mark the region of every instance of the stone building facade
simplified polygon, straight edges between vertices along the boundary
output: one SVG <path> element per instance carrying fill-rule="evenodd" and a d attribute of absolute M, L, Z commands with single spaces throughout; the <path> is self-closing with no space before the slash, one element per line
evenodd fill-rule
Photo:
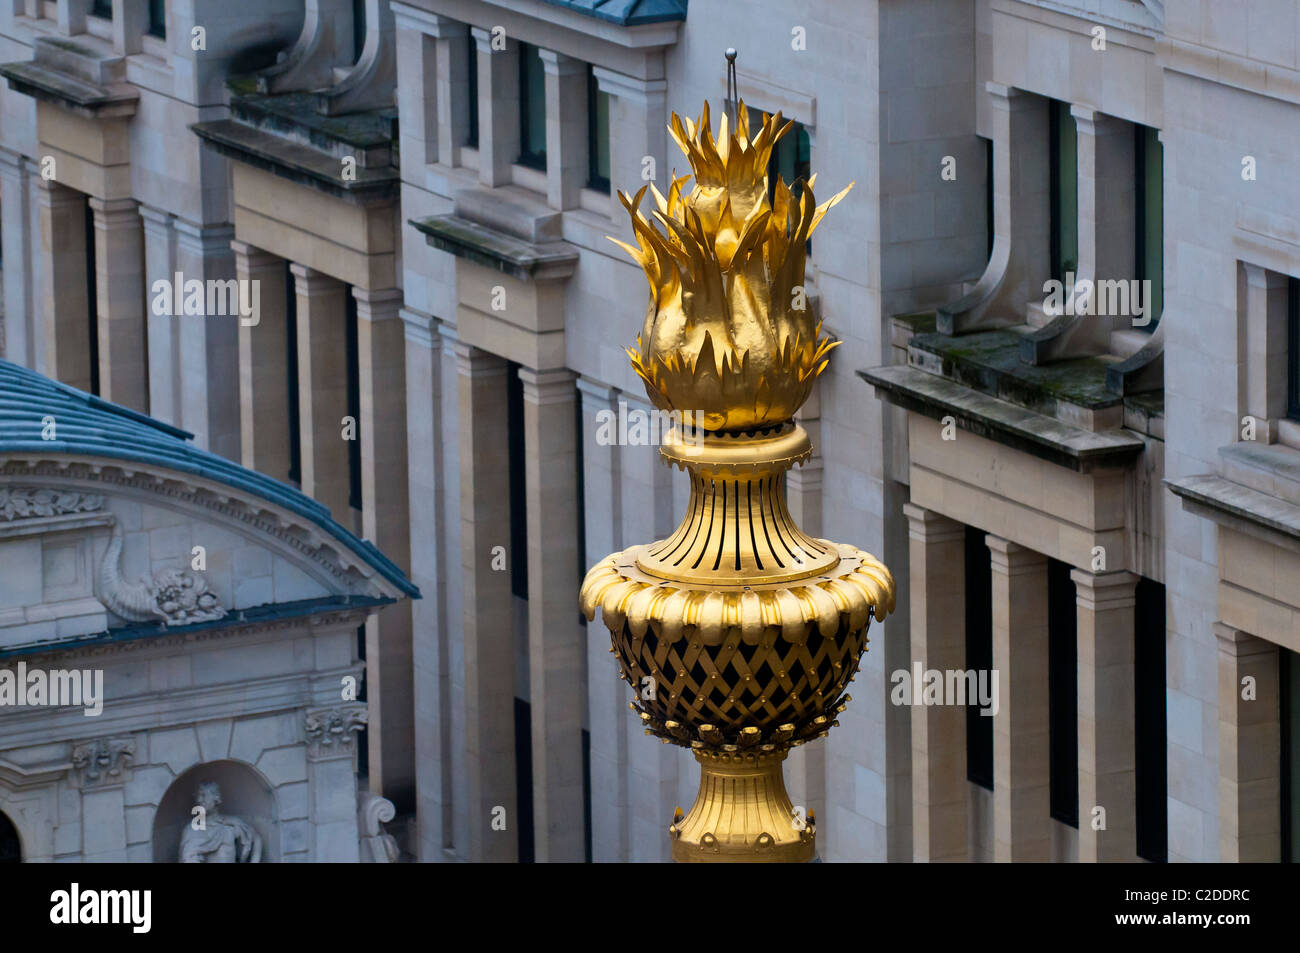
<path fill-rule="evenodd" d="M 394 819 L 393 804 L 358 786 L 358 734 L 367 727 L 357 629 L 375 608 L 418 594 L 396 565 L 332 520 L 323 507 L 294 490 L 194 446 L 186 433 L 61 385 L 13 363 L 0 364 L 0 814 L 15 835 L 18 858 L 31 861 L 177 861 L 183 836 L 190 837 L 199 786 L 217 784 L 221 817 L 237 817 L 257 832 L 259 862 L 374 860 L 375 843 L 394 843 L 381 824 Z M 207 858 L 197 846 L 189 859 Z"/>
<path fill-rule="evenodd" d="M 732 5 L 710 0 L 414 0 L 339 4 L 169 5 L 163 46 L 148 36 L 145 3 L 115 3 L 108 33 L 85 4 L 61 0 L 0 13 L 0 201 L 7 357 L 194 431 L 199 444 L 301 489 L 408 570 L 425 598 L 386 607 L 367 622 L 371 786 L 417 818 L 421 860 L 666 860 L 671 806 L 694 798 L 695 767 L 687 753 L 641 736 L 599 625 L 585 626 L 575 609 L 580 573 L 601 555 L 672 532 L 688 491 L 647 442 L 602 439 L 602 423 L 650 409 L 623 352 L 641 324 L 645 279 L 605 236 L 630 237 L 618 195 L 686 167 L 664 131 L 670 112 L 722 111 L 725 47 L 737 47 L 740 98 L 796 122 L 773 167 L 788 179 L 814 169 L 821 189 L 857 184 L 813 242 L 807 293 L 841 346 L 801 418 L 817 451 L 789 480 L 788 501 L 799 524 L 875 551 L 895 573 L 903 604 L 875 633 L 849 707 L 827 740 L 797 750 L 786 771 L 794 803 L 816 812 L 824 860 L 1229 860 L 1294 858 L 1300 773 L 1295 575 L 1300 525 L 1297 353 L 1300 197 L 1288 172 L 1300 95 L 1300 22 L 1293 7 L 1175 0 L 896 0 Z M 260 281 L 260 321 L 236 328 L 151 314 L 134 288 L 174 271 Z M 898 688 L 917 673 L 999 672 L 998 705 L 898 703 Z M 99 347 L 90 351 L 81 289 L 94 271 Z M 97 240 L 88 270 L 84 217 L 83 196 Z M 208 52 L 190 49 L 193 27 L 206 27 Z M 348 417 L 360 439 L 337 439 Z"/>

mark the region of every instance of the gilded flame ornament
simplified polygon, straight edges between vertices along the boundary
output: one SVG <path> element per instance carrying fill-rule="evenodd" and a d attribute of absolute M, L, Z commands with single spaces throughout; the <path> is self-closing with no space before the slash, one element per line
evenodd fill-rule
<path fill-rule="evenodd" d="M 795 808 L 786 792 L 780 766 L 791 748 L 825 735 L 850 698 L 845 691 L 866 648 L 869 623 L 895 609 L 895 588 L 890 572 L 868 552 L 804 534 L 785 507 L 784 474 L 813 453 L 807 432 L 793 420 L 836 343 L 822 334 L 803 295 L 807 240 L 823 216 L 849 189 L 817 207 L 808 183 L 768 182 L 769 155 L 792 125 L 767 115 L 753 139 L 742 102 L 732 130 L 725 115 L 715 141 L 706 104 L 698 125 L 673 114 L 670 132 L 689 160 L 696 180 L 689 194 L 681 190 L 690 177 L 674 178 L 666 197 L 650 185 L 657 207 L 648 219 L 641 209 L 645 187 L 633 198 L 622 192 L 639 248 L 619 242 L 643 269 L 652 288 L 644 328 L 629 356 L 655 406 L 684 415 L 660 447 L 664 460 L 690 473 L 691 499 L 685 518 L 669 538 L 611 555 L 588 571 L 579 598 L 589 620 L 600 607 L 623 677 L 635 688 L 634 708 L 649 734 L 691 749 L 702 766 L 701 788 L 689 813 L 678 812 L 669 830 L 675 861 L 807 861 L 815 854 L 815 819 Z"/>

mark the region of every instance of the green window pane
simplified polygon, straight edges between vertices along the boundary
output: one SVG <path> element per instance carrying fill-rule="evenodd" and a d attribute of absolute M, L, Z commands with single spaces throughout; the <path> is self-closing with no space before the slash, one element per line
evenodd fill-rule
<path fill-rule="evenodd" d="M 538 169 L 546 169 L 546 119 L 545 72 L 538 48 L 521 42 L 519 52 L 521 143 L 520 163 Z"/>
<path fill-rule="evenodd" d="M 166 10 L 164 0 L 149 0 L 148 10 L 149 16 L 148 34 L 162 39 L 166 39 Z"/>
<path fill-rule="evenodd" d="M 1054 279 L 1064 282 L 1067 272 L 1078 272 L 1078 200 L 1077 177 L 1078 151 L 1076 126 L 1068 103 L 1053 100 L 1050 106 L 1051 215 L 1052 266 Z"/>
<path fill-rule="evenodd" d="M 477 150 L 479 144 L 478 74 L 478 62 L 477 41 L 471 33 L 467 38 L 467 83 L 468 117 L 466 145 Z"/>
<path fill-rule="evenodd" d="M 610 154 L 609 95 L 599 90 L 592 68 L 588 66 L 588 147 L 589 167 L 588 184 L 591 188 L 601 191 L 608 192 L 610 188 Z"/>
<path fill-rule="evenodd" d="M 1140 281 L 1149 281 L 1150 293 L 1147 314 L 1151 319 L 1141 330 L 1153 331 L 1159 321 L 1163 307 L 1163 149 L 1156 129 L 1139 125 L 1136 130 L 1135 147 L 1136 166 L 1135 173 L 1137 189 L 1135 250 L 1137 255 L 1136 276 Z"/>

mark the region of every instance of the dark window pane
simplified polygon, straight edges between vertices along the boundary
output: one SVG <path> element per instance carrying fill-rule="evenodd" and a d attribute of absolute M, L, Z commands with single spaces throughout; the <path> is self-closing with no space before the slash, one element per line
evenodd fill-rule
<path fill-rule="evenodd" d="M 1281 683 L 1282 783 L 1281 789 L 1282 861 L 1292 863 L 1300 861 L 1300 655 L 1285 649 L 1279 649 Z"/>
<path fill-rule="evenodd" d="M 520 365 L 510 362 L 507 373 L 508 447 L 510 498 L 510 546 L 508 562 L 513 595 L 524 599 L 528 598 L 528 577 L 524 408 L 522 381 L 519 376 Z"/>
<path fill-rule="evenodd" d="M 1164 862 L 1167 858 L 1167 836 L 1166 657 L 1165 587 L 1144 577 L 1137 583 L 1134 626 L 1135 734 L 1135 791 L 1137 804 L 1136 833 L 1138 856 L 1151 861 Z"/>
<path fill-rule="evenodd" d="M 301 444 L 298 365 L 297 304 L 295 283 L 290 262 L 286 259 L 284 263 L 286 298 L 285 302 L 286 324 L 286 379 L 288 394 L 289 438 L 290 463 L 288 476 L 291 482 L 301 485 Z"/>
<path fill-rule="evenodd" d="M 985 191 L 986 195 L 985 207 L 986 215 L 986 223 L 987 257 L 991 261 L 995 239 L 994 171 L 994 153 L 993 142 L 991 138 L 983 139 L 985 145 L 986 163 Z"/>
<path fill-rule="evenodd" d="M 353 62 L 359 60 L 363 50 L 367 28 L 365 0 L 352 0 L 353 38 Z"/>
<path fill-rule="evenodd" d="M 967 525 L 965 533 L 965 610 L 966 666 L 968 670 L 991 672 L 993 667 L 991 561 L 984 531 Z M 966 714 L 967 778 L 973 782 L 993 791 L 994 717 L 980 714 L 981 709 L 976 700 L 975 704 L 968 704 Z"/>
<path fill-rule="evenodd" d="M 610 138 L 609 115 L 609 94 L 600 91 L 592 68 L 588 66 L 588 147 L 589 167 L 588 184 L 591 188 L 604 192 L 610 192 Z"/>
<path fill-rule="evenodd" d="M 94 215 L 87 196 L 84 201 L 84 221 L 85 263 L 87 279 L 87 312 L 89 351 L 90 393 L 100 396 L 99 347 L 97 300 L 97 266 L 95 240 Z"/>
<path fill-rule="evenodd" d="M 348 441 L 349 465 L 349 506 L 359 510 L 363 507 L 362 490 L 360 436 L 360 396 L 357 304 L 350 285 L 345 289 L 346 315 L 346 326 L 347 394 L 348 414 L 354 422 L 354 438 Z"/>
<path fill-rule="evenodd" d="M 531 740 L 531 711 L 530 704 L 516 697 L 514 701 L 516 780 L 517 805 L 516 810 L 516 825 L 518 833 L 518 862 L 531 863 L 535 861 L 532 767 Z"/>
<path fill-rule="evenodd" d="M 111 0 L 94 0 L 90 13 L 94 16 L 105 19 L 112 19 L 112 5 Z"/>
<path fill-rule="evenodd" d="M 1078 154 L 1076 125 L 1068 103 L 1052 100 L 1049 105 L 1050 134 L 1049 139 L 1050 163 L 1051 223 L 1051 263 L 1055 280 L 1064 282 L 1066 273 L 1077 271 L 1078 255 L 1077 159 Z"/>
<path fill-rule="evenodd" d="M 1076 592 L 1068 564 L 1051 558 L 1048 568 L 1049 656 L 1050 812 L 1052 817 L 1077 829 L 1079 822 L 1078 779 L 1078 692 Z"/>
<path fill-rule="evenodd" d="M 467 38 L 468 49 L 467 63 L 468 130 L 465 145 L 477 149 L 479 145 L 478 71 L 478 56 L 477 41 L 471 33 Z"/>
<path fill-rule="evenodd" d="M 166 39 L 166 10 L 164 0 L 149 0 L 149 17 L 148 34 L 162 39 Z"/>
<path fill-rule="evenodd" d="M 17 830 L 8 816 L 0 811 L 0 863 L 17 863 L 22 861 L 21 847 Z"/>
<path fill-rule="evenodd" d="M 1287 308 L 1288 334 L 1288 416 L 1293 419 L 1300 419 L 1300 279 L 1291 276 L 1288 280 Z"/>
<path fill-rule="evenodd" d="M 522 42 L 519 46 L 519 73 L 520 91 L 519 100 L 521 143 L 520 164 L 544 170 L 546 166 L 546 119 L 545 72 L 538 48 Z"/>
<path fill-rule="evenodd" d="M 1150 297 L 1144 294 L 1149 322 L 1139 327 L 1142 331 L 1152 332 L 1159 321 L 1163 307 L 1163 149 L 1156 129 L 1143 126 L 1135 126 L 1135 275 L 1139 281 L 1150 281 Z"/>

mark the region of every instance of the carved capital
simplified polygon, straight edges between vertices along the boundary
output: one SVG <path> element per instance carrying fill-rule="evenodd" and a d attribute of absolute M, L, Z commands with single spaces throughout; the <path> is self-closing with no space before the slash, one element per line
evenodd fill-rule
<path fill-rule="evenodd" d="M 356 750 L 355 736 L 367 726 L 368 714 L 365 705 L 345 705 L 337 707 L 311 709 L 306 712 L 304 724 L 309 758 L 318 759 L 351 756 Z"/>
<path fill-rule="evenodd" d="M 135 741 L 131 738 L 100 738 L 77 744 L 72 750 L 72 764 L 75 775 L 81 787 L 108 786 L 125 783 L 128 778 L 130 765 L 135 756 Z"/>

